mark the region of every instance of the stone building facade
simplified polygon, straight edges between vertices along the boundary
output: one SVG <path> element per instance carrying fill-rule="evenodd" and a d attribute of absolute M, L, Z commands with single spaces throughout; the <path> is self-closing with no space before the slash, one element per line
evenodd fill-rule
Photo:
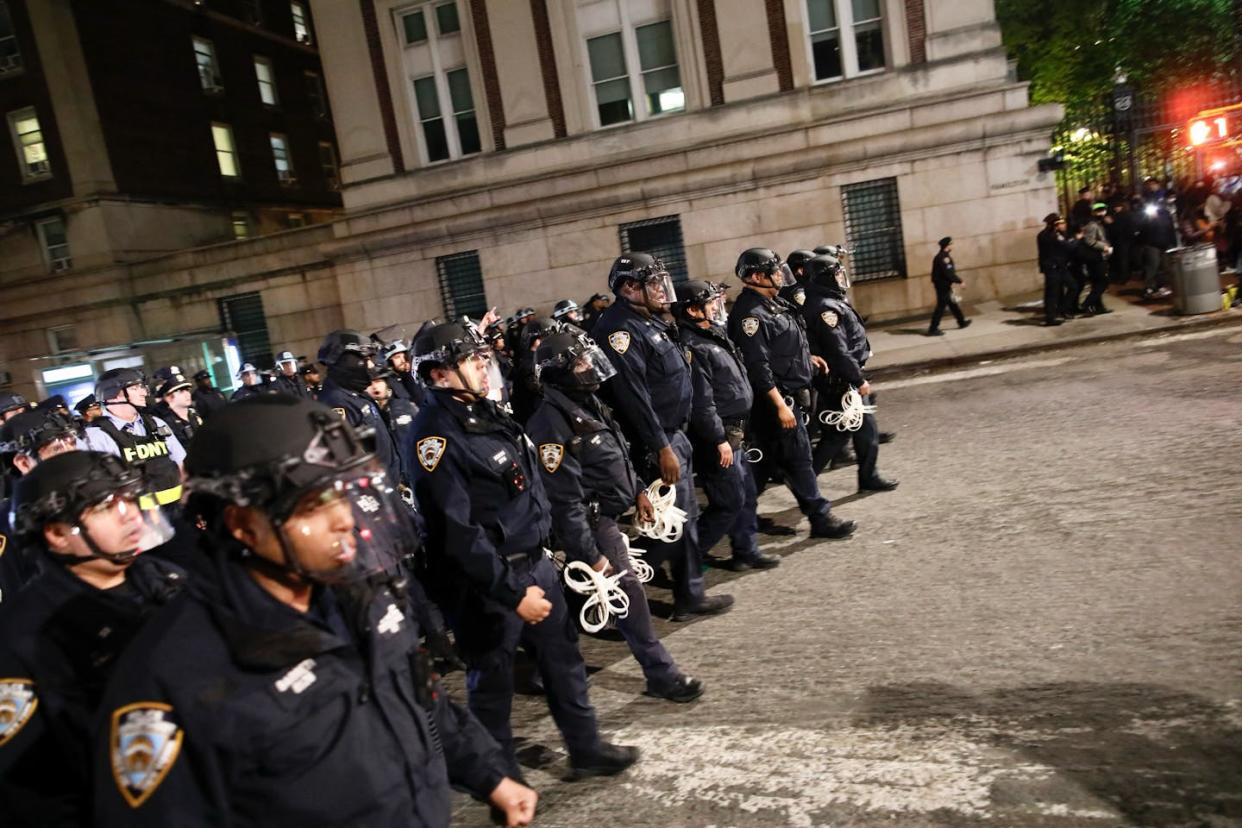
<path fill-rule="evenodd" d="M 258 294 L 270 347 L 313 356 L 318 341 L 330 328 L 414 328 L 422 319 L 528 304 L 547 310 L 556 300 L 604 290 L 608 265 L 625 248 L 660 252 L 680 276 L 730 281 L 738 252 L 763 245 L 780 251 L 841 242 L 853 249 L 854 302 L 874 319 L 899 318 L 928 310 L 935 300 L 928 276 L 936 239 L 951 234 L 968 302 L 1036 288 L 1033 235 L 1057 200 L 1051 175 L 1037 171 L 1061 108 L 1028 105 L 1026 86 L 1012 79 L 989 0 L 311 0 L 337 134 L 344 214 L 332 223 L 31 283 L 0 285 L 0 361 L 23 383 L 19 360 L 46 353 L 44 326 L 72 323 L 84 348 L 220 333 L 220 300 Z M 199 355 L 174 341 L 145 351 L 149 361 L 175 358 L 193 367 Z"/>

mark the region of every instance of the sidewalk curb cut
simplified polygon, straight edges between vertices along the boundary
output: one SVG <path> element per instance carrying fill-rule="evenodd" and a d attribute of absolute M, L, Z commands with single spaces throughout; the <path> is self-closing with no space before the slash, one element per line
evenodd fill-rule
<path fill-rule="evenodd" d="M 910 374 L 930 372 L 975 363 L 1055 351 L 1082 346 L 1182 332 L 1220 326 L 1242 326 L 1242 315 L 1223 310 L 1202 317 L 1175 323 L 1166 327 L 1099 334 L 1076 339 L 1034 343 L 1029 345 L 927 360 L 884 367 L 868 372 L 868 379 L 890 379 Z"/>

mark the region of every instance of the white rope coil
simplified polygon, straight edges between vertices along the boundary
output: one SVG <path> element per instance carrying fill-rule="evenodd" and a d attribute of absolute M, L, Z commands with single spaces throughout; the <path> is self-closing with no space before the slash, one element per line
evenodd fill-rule
<path fill-rule="evenodd" d="M 565 565 L 564 574 L 565 584 L 575 592 L 588 597 L 581 610 L 579 619 L 583 629 L 589 633 L 597 633 L 607 626 L 611 618 L 625 618 L 629 613 L 629 596 L 619 587 L 619 581 L 626 571 L 607 576 L 580 561 L 570 561 Z"/>
<path fill-rule="evenodd" d="M 622 534 L 622 538 L 626 545 L 626 551 L 631 571 L 639 582 L 644 583 L 650 582 L 654 576 L 654 568 L 641 557 L 646 551 L 632 546 L 628 536 Z"/>
<path fill-rule="evenodd" d="M 832 426 L 841 431 L 856 431 L 861 428 L 866 414 L 875 414 L 876 406 L 864 405 L 862 397 L 854 387 L 850 387 L 842 396 L 842 411 L 824 410 L 819 416 L 820 421 L 825 425 Z"/>
<path fill-rule="evenodd" d="M 657 541 L 672 543 L 680 540 L 687 514 L 675 505 L 676 491 L 675 486 L 667 486 L 660 480 L 656 480 L 647 488 L 646 493 L 653 507 L 654 521 L 649 524 L 639 523 L 637 527 L 639 534 Z M 661 489 L 667 490 L 661 494 Z"/>

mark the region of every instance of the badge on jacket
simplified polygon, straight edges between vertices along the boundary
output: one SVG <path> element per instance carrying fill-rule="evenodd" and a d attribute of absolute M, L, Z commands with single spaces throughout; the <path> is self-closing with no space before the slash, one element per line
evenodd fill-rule
<path fill-rule="evenodd" d="M 172 705 L 158 702 L 140 702 L 122 707 L 113 712 L 111 718 L 110 754 L 112 775 L 121 794 L 132 808 L 138 808 L 151 796 L 162 782 L 178 757 L 185 733 L 172 718 Z"/>
<path fill-rule="evenodd" d="M 434 471 L 440 461 L 447 446 L 447 442 L 445 438 L 438 436 L 428 436 L 416 442 L 416 452 L 420 465 L 428 472 Z"/>
<path fill-rule="evenodd" d="M 806 298 L 804 289 L 800 288 L 793 293 L 794 302 L 799 306 L 804 305 Z"/>
<path fill-rule="evenodd" d="M 628 350 L 631 340 L 630 334 L 625 331 L 616 331 L 608 335 L 608 344 L 619 354 L 624 354 Z"/>
<path fill-rule="evenodd" d="M 555 473 L 561 464 L 564 454 L 564 446 L 561 444 L 549 443 L 539 444 L 539 454 L 541 463 L 548 473 Z"/>
<path fill-rule="evenodd" d="M 838 324 L 839 318 L 836 312 L 829 310 L 822 312 L 821 317 L 822 321 L 831 328 L 835 328 Z"/>
<path fill-rule="evenodd" d="M 744 334 L 748 336 L 754 336 L 759 328 L 759 320 L 751 315 L 742 320 L 741 327 Z"/>
<path fill-rule="evenodd" d="M 32 680 L 23 678 L 7 678 L 0 681 L 0 747 L 5 744 L 18 734 L 33 715 L 39 705 Z"/>

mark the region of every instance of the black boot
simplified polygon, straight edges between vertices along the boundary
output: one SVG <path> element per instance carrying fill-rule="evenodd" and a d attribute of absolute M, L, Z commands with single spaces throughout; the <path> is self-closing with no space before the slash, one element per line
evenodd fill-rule
<path fill-rule="evenodd" d="M 886 479 L 881 477 L 877 477 L 869 481 L 859 483 L 859 491 L 871 491 L 882 492 L 895 490 L 899 485 L 898 481 Z"/>
<path fill-rule="evenodd" d="M 612 776 L 620 773 L 635 763 L 639 757 L 639 751 L 636 747 L 615 745 L 605 742 L 601 742 L 598 749 L 590 756 L 571 757 L 570 763 L 571 767 L 570 780 L 578 780 L 595 776 Z"/>
<path fill-rule="evenodd" d="M 856 525 L 853 520 L 842 520 L 830 514 L 818 515 L 811 518 L 811 537 L 818 537 L 834 539 L 846 539 L 854 532 Z"/>
<path fill-rule="evenodd" d="M 649 685 L 643 694 L 655 698 L 660 698 L 678 703 L 688 703 L 698 698 L 702 695 L 704 688 L 701 681 L 687 676 L 681 676 L 671 685 L 661 688 L 655 688 Z"/>

